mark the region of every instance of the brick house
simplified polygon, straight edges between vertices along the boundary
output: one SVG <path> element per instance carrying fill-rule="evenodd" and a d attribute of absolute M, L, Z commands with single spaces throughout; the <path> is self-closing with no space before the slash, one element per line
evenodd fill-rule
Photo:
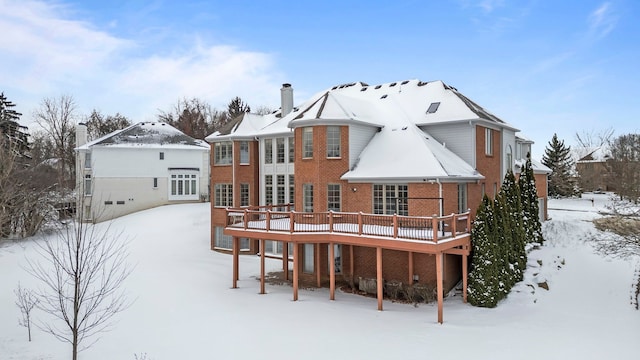
<path fill-rule="evenodd" d="M 578 179 L 580 187 L 583 191 L 615 191 L 616 189 L 611 186 L 611 182 L 609 179 L 610 170 L 607 162 L 612 158 L 610 156 L 603 147 L 596 147 L 594 148 L 579 148 L 578 152 L 583 154 L 576 162 L 576 170 L 578 174 Z"/>
<path fill-rule="evenodd" d="M 283 84 L 281 109 L 269 115 L 244 114 L 205 139 L 211 143 L 211 246 L 213 250 L 234 253 L 233 286 L 237 286 L 239 252 L 282 258 L 284 278 L 288 280 L 291 260 L 295 300 L 299 279 L 315 282 L 318 286 L 329 285 L 333 299 L 336 279 L 366 289 L 365 283 L 373 283 L 381 310 L 384 284 L 400 284 L 406 288 L 419 284 L 434 289 L 439 303 L 438 321 L 442 321 L 442 296 L 462 279 L 466 286 L 467 263 L 470 247 L 470 222 L 484 194 L 495 196 L 508 169 L 518 172 L 521 157 L 530 151 L 530 142 L 516 136 L 517 129 L 485 110 L 452 87 L 440 81 L 427 82 L 409 80 L 372 86 L 360 82 L 336 86 L 315 95 L 298 107 L 293 107 L 293 88 L 288 84 Z M 546 218 L 546 174 L 540 170 L 536 175 L 542 208 L 541 217 Z M 416 232 L 429 231 L 426 238 Z M 263 273 L 260 290 L 264 292 Z"/>

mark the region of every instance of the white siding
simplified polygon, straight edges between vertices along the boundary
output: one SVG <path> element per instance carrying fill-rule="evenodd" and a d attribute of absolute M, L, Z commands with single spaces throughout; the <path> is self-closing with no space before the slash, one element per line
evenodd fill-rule
<path fill-rule="evenodd" d="M 358 158 L 360 154 L 375 134 L 377 132 L 377 128 L 369 126 L 357 124 L 349 124 L 349 168 L 352 169 L 354 165 Z"/>
<path fill-rule="evenodd" d="M 272 139 L 273 159 L 272 164 L 265 164 L 265 138 L 261 138 L 259 142 L 259 185 L 260 188 L 259 193 L 260 194 L 259 205 L 266 205 L 265 192 L 265 175 L 273 175 L 273 193 L 274 199 L 272 200 L 274 204 L 276 203 L 275 199 L 277 196 L 277 175 L 285 175 L 285 200 L 289 203 L 293 203 L 294 199 L 289 199 L 289 175 L 293 175 L 295 167 L 293 162 L 289 162 L 289 143 L 288 138 L 293 137 L 293 133 L 289 136 L 277 136 L 281 138 L 285 137 L 285 163 L 276 164 L 277 151 L 276 144 L 276 137 L 268 137 Z M 296 151 L 298 151 L 301 147 L 296 144 L 293 145 L 297 147 Z M 316 150 L 318 145 L 314 144 L 314 151 Z"/>
<path fill-rule="evenodd" d="M 177 201 L 198 201 L 202 198 L 208 198 L 209 184 L 209 149 L 195 149 L 147 148 L 137 147 L 125 148 L 96 146 L 92 148 L 91 153 L 92 164 L 90 169 L 83 169 L 82 173 L 92 174 L 93 195 L 86 197 L 84 203 L 90 202 L 93 220 L 97 222 L 110 219 L 130 213 Z M 197 194 L 179 197 L 170 197 L 170 173 L 176 173 L 169 168 L 196 169 L 188 171 L 198 176 L 198 185 Z M 82 156 L 78 157 L 79 168 L 82 161 Z M 163 159 L 159 155 L 164 152 Z M 157 184 L 154 188 L 154 178 Z"/>
<path fill-rule="evenodd" d="M 505 128 L 502 132 L 502 149 L 501 153 L 502 159 L 502 168 L 501 170 L 503 179 L 509 167 L 507 156 L 507 149 L 510 145 L 512 156 L 511 166 L 513 166 L 516 154 L 516 147 L 515 132 L 511 130 Z M 511 170 L 514 171 L 513 167 Z"/>
<path fill-rule="evenodd" d="M 421 129 L 431 135 L 435 139 L 457 155 L 469 164 L 474 167 L 476 166 L 475 159 L 475 139 L 474 126 L 467 122 L 462 123 L 448 124 L 443 124 L 422 126 Z"/>
<path fill-rule="evenodd" d="M 94 147 L 92 150 L 92 165 L 94 177 L 118 177 L 122 178 L 131 177 L 166 177 L 168 168 L 199 168 L 201 173 L 207 171 L 207 165 L 204 160 L 203 152 L 207 153 L 207 150 L 200 150 L 147 148 L 122 148 Z M 160 152 L 164 152 L 164 160 L 160 160 Z"/>

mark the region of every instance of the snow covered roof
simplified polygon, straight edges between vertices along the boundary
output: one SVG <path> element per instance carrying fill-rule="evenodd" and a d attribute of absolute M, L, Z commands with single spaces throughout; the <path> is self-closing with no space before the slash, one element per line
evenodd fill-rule
<path fill-rule="evenodd" d="M 78 147 L 77 150 L 85 150 L 96 146 L 113 147 L 159 147 L 163 148 L 208 149 L 209 145 L 205 141 L 192 138 L 167 123 L 161 122 L 140 122 L 124 129 L 115 131 L 100 138 Z"/>
<path fill-rule="evenodd" d="M 347 120 L 366 123 L 376 126 L 384 126 L 395 117 L 404 117 L 419 126 L 441 123 L 465 121 L 480 121 L 515 130 L 516 129 L 469 99 L 454 88 L 440 81 L 424 82 L 417 80 L 405 80 L 405 81 L 369 86 L 361 82 L 334 87 L 322 93 L 311 101 L 300 107 L 300 113 L 293 117 L 289 123 L 289 127 L 296 127 L 314 123 L 326 123 L 330 121 L 338 122 Z"/>
<path fill-rule="evenodd" d="M 343 175 L 342 179 L 352 181 L 383 181 L 388 179 L 401 180 L 414 180 L 422 179 L 422 181 L 437 180 L 473 180 L 485 178 L 471 166 L 459 157 L 416 126 L 411 124 L 398 124 L 398 127 L 385 127 L 373 137 L 367 146 L 360 155 L 358 163 L 349 171 Z"/>
<path fill-rule="evenodd" d="M 577 158 L 576 162 L 582 163 L 595 162 L 602 162 L 611 159 L 607 148 L 599 146 L 597 147 L 577 147 L 574 151 Z"/>
<path fill-rule="evenodd" d="M 359 82 L 339 85 L 317 93 L 284 117 L 278 112 L 266 115 L 244 114 L 223 129 L 206 137 L 207 142 L 255 138 L 291 133 L 295 127 L 321 125 L 347 125 L 362 124 L 379 130 L 365 147 L 351 168 L 342 178 L 351 181 L 373 181 L 389 179 L 413 181 L 441 180 L 446 181 L 471 181 L 484 178 L 474 168 L 450 150 L 441 145 L 419 126 L 458 122 L 480 122 L 486 126 L 518 130 L 483 108 L 450 86 L 440 81 L 425 82 L 417 80 L 406 80 L 372 86 Z"/>
<path fill-rule="evenodd" d="M 540 162 L 534 159 L 531 159 L 532 167 L 534 174 L 551 174 L 553 171 L 549 168 Z M 515 165 L 519 172 L 525 164 L 526 160 L 527 159 L 517 159 L 514 161 Z"/>

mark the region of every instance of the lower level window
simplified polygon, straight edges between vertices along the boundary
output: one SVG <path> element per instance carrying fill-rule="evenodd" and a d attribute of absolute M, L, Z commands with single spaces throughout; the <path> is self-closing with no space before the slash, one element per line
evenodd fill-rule
<path fill-rule="evenodd" d="M 279 241 L 266 241 L 265 244 L 265 253 L 273 256 L 277 256 L 282 257 L 283 255 L 283 242 Z M 292 259 L 293 257 L 293 248 L 294 244 L 289 242 L 288 245 L 288 257 Z"/>
<path fill-rule="evenodd" d="M 233 248 L 233 237 L 229 235 L 225 235 L 223 232 L 224 228 L 217 226 L 215 229 L 215 236 L 214 247 L 219 249 L 232 250 Z M 245 238 L 240 238 L 240 251 L 246 251 L 250 250 L 250 244 L 249 239 Z"/>

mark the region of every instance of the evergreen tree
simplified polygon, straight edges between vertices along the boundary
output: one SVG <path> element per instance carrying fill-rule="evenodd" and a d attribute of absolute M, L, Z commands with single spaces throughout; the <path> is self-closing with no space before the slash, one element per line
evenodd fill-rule
<path fill-rule="evenodd" d="M 485 195 L 482 202 L 478 208 L 472 229 L 471 236 L 473 243 L 473 252 L 471 262 L 471 269 L 468 279 L 468 298 L 470 303 L 475 306 L 494 308 L 503 296 L 500 290 L 499 270 L 498 266 L 499 262 L 496 252 L 495 241 L 495 235 L 497 231 L 493 209 L 493 202 Z"/>
<path fill-rule="evenodd" d="M 244 113 L 250 112 L 251 110 L 249 105 L 244 103 L 241 98 L 236 96 L 236 97 L 232 99 L 228 105 L 228 111 L 227 109 L 228 117 L 228 121 L 232 120 Z"/>
<path fill-rule="evenodd" d="M 549 195 L 554 196 L 571 196 L 576 194 L 577 190 L 577 181 L 572 175 L 574 165 L 574 161 L 571 156 L 571 151 L 570 146 L 565 146 L 564 141 L 560 141 L 555 133 L 552 139 L 546 148 L 542 160 L 543 164 L 552 170 L 549 180 Z"/>
<path fill-rule="evenodd" d="M 512 241 L 511 236 L 510 221 L 504 193 L 500 191 L 493 200 L 494 208 L 494 214 L 496 226 L 496 230 L 494 236 L 495 242 L 494 244 L 498 267 L 499 289 L 501 295 L 500 299 L 508 294 L 511 288 L 515 283 L 512 273 L 510 262 L 512 255 L 511 245 Z"/>
<path fill-rule="evenodd" d="M 521 281 L 523 277 L 523 272 L 526 267 L 525 234 L 523 219 L 523 212 L 520 191 L 513 172 L 510 169 L 505 176 L 501 191 L 506 202 L 505 206 L 508 213 L 508 223 L 505 229 L 510 232 L 511 238 L 509 262 L 513 276 L 515 282 Z"/>
<path fill-rule="evenodd" d="M 522 169 L 518 183 L 520 192 L 522 207 L 522 214 L 523 227 L 525 231 L 525 238 L 527 243 L 543 243 L 542 231 L 539 216 L 538 198 L 536 189 L 535 178 L 532 167 L 530 154 L 528 152 L 526 162 Z"/>
<path fill-rule="evenodd" d="M 5 150 L 10 149 L 23 159 L 29 158 L 29 149 L 27 127 L 19 124 L 18 122 L 22 114 L 18 112 L 13 108 L 17 105 L 7 99 L 3 92 L 0 95 L 0 144 Z"/>

